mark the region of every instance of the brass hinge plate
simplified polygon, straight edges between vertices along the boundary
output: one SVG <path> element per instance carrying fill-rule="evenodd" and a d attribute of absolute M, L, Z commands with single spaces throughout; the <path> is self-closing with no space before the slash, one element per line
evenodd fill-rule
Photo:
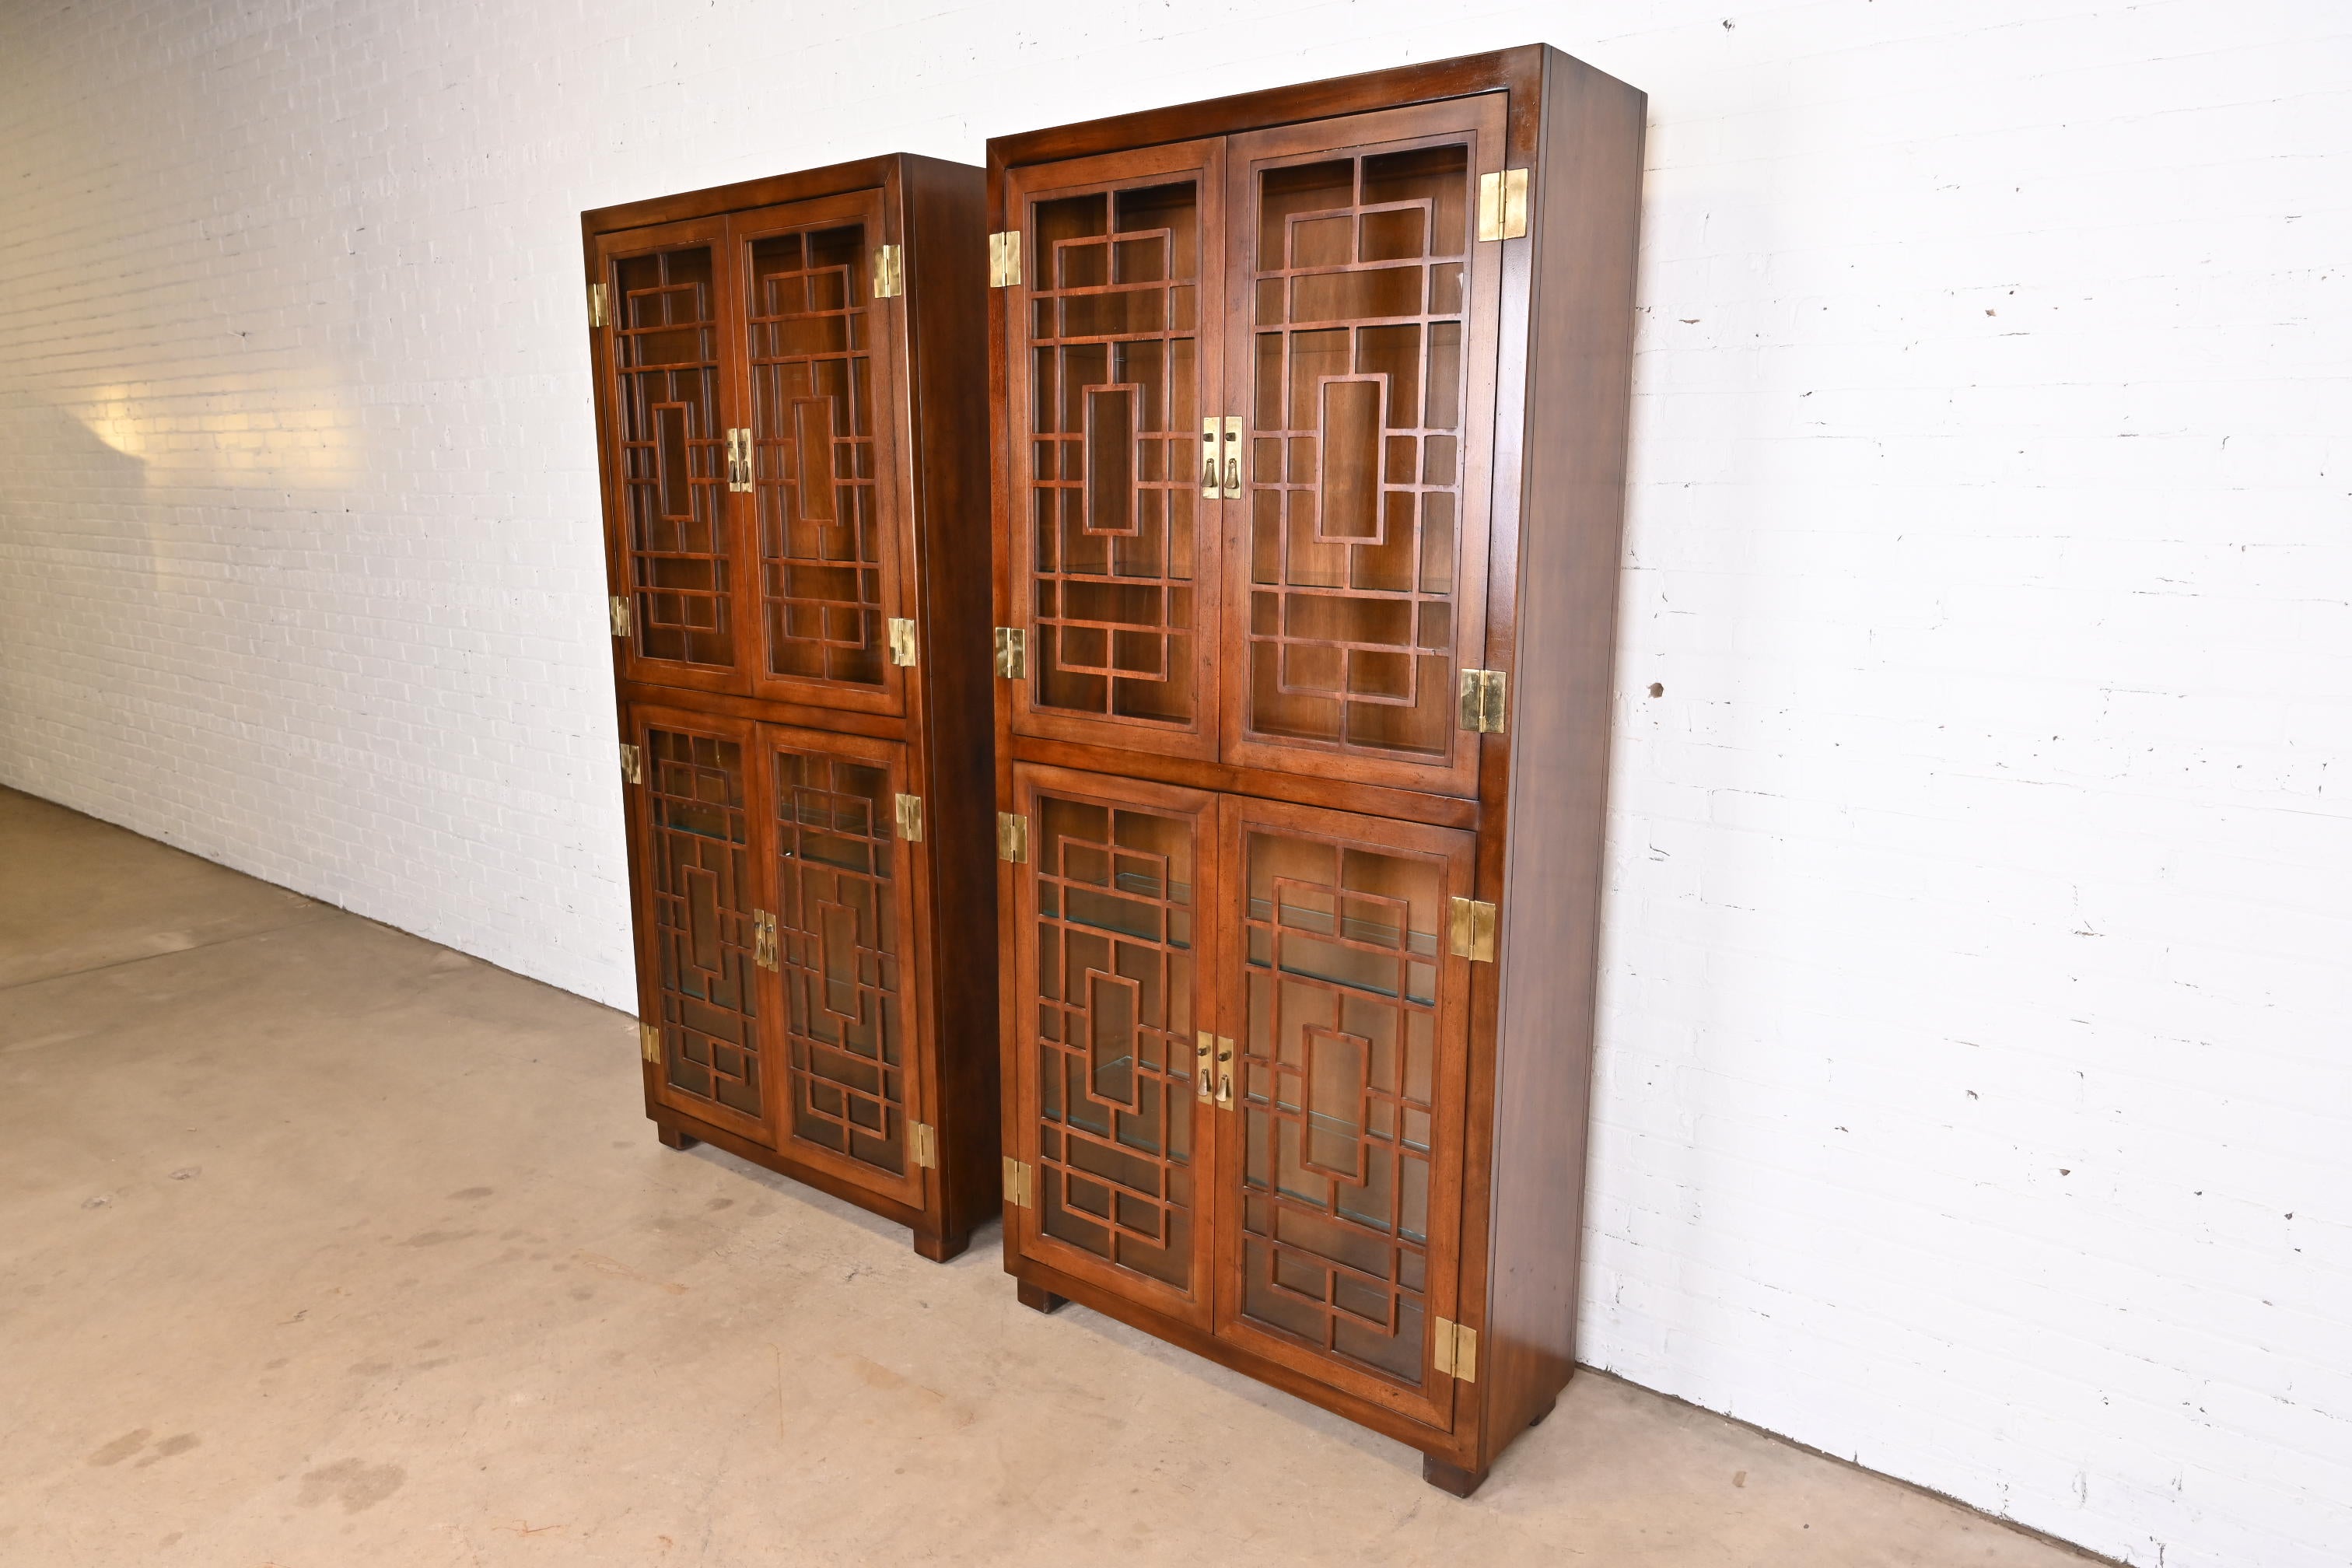
<path fill-rule="evenodd" d="M 1436 1319 L 1433 1358 L 1435 1370 L 1465 1384 L 1475 1384 L 1477 1360 L 1477 1333 L 1473 1330 L 1441 1317 Z"/>
<path fill-rule="evenodd" d="M 910 619 L 892 617 L 887 624 L 887 639 L 892 663 L 901 667 L 913 667 L 917 662 L 917 642 L 915 623 Z"/>
<path fill-rule="evenodd" d="M 919 1168 L 935 1169 L 938 1165 L 936 1131 L 929 1124 L 910 1121 L 908 1124 L 908 1145 L 912 1163 Z"/>
<path fill-rule="evenodd" d="M 1022 282 L 1021 248 L 1021 234 L 1019 230 L 993 232 L 989 237 L 989 283 L 991 288 L 1015 286 Z"/>
<path fill-rule="evenodd" d="M 1478 237 L 1481 242 L 1523 237 L 1528 232 L 1528 170 L 1518 169 L 1488 174 L 1481 177 L 1478 210 Z"/>
<path fill-rule="evenodd" d="M 872 295 L 877 300 L 898 297 L 903 291 L 902 249 L 898 245 L 884 245 L 877 247 L 873 257 L 872 274 Z"/>
<path fill-rule="evenodd" d="M 924 836 L 924 816 L 923 802 L 921 796 L 901 793 L 896 795 L 896 816 L 898 838 L 908 842 L 920 842 Z"/>
<path fill-rule="evenodd" d="M 754 909 L 754 961 L 761 967 L 772 971 L 779 970 L 778 926 L 775 915 L 769 911 Z"/>
<path fill-rule="evenodd" d="M 1010 1156 L 1003 1156 L 1003 1161 L 1004 1202 L 1024 1208 L 1034 1208 L 1033 1167 Z"/>
<path fill-rule="evenodd" d="M 619 747 L 619 759 L 622 774 L 625 784 L 637 784 L 642 783 L 642 752 L 635 744 L 623 743 Z"/>
<path fill-rule="evenodd" d="M 661 1032 L 658 1026 L 647 1023 L 640 1023 L 641 1055 L 646 1063 L 657 1065 L 662 1061 L 662 1040 Z"/>
<path fill-rule="evenodd" d="M 1450 949 L 1454 954 L 1475 962 L 1494 962 L 1497 912 L 1495 903 L 1454 897 L 1449 900 Z"/>
<path fill-rule="evenodd" d="M 1000 859 L 1013 863 L 1024 863 L 1028 858 L 1028 820 L 1025 816 L 999 812 L 998 816 L 998 852 Z"/>
<path fill-rule="evenodd" d="M 1000 679 L 1019 679 L 1026 677 L 1026 653 L 1025 632 L 1024 628 L 1000 626 L 993 628 L 995 673 Z"/>
<path fill-rule="evenodd" d="M 609 599 L 609 616 L 612 636 L 616 638 L 627 638 L 630 635 L 631 616 L 628 598 L 619 595 L 611 595 Z"/>
<path fill-rule="evenodd" d="M 588 303 L 589 321 L 592 328 L 603 328 L 608 324 L 607 287 L 604 282 L 588 284 Z"/>
<path fill-rule="evenodd" d="M 1480 733 L 1500 733 L 1506 731 L 1507 685 L 1506 672 L 1482 669 L 1465 669 L 1461 672 L 1459 690 L 1459 726 L 1464 730 Z"/>

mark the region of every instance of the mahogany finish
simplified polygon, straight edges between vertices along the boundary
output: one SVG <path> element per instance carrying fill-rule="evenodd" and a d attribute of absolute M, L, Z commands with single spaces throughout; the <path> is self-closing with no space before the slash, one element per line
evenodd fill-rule
<path fill-rule="evenodd" d="M 1019 271 L 989 311 L 997 626 L 1024 637 L 1020 672 L 996 681 L 995 797 L 1011 836 L 999 860 L 1007 1265 L 1033 1309 L 1078 1301 L 1420 1447 L 1430 1483 L 1467 1497 L 1516 1434 L 1545 1417 L 1572 1372 L 1645 97 L 1549 47 L 1536 46 L 995 139 L 989 144 L 988 227 L 1018 237 Z M 1480 237 L 1482 182 L 1525 171 L 1524 230 Z M 1464 727 L 1463 672 L 1496 671 L 1508 700 Z M 1486 942 L 1461 900 L 1495 906 Z"/>
<path fill-rule="evenodd" d="M 972 395 L 982 375 L 985 238 L 982 170 L 898 153 L 583 214 L 586 281 L 608 319 L 591 330 L 621 737 L 639 776 L 625 784 L 649 1116 L 670 1148 L 705 1142 L 910 1226 L 919 1253 L 944 1261 L 994 1212 L 1000 1184 L 995 972 L 969 959 L 995 942 L 984 435 Z"/>

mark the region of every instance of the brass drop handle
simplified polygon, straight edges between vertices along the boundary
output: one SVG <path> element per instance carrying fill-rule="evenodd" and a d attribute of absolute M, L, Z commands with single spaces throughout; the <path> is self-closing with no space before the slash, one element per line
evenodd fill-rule
<path fill-rule="evenodd" d="M 1212 1031 L 1202 1030 L 1196 1033 L 1197 1099 L 1203 1103 L 1210 1103 L 1215 1099 L 1213 1059 L 1216 1037 Z"/>
<path fill-rule="evenodd" d="M 1216 1101 L 1221 1108 L 1231 1109 L 1234 1102 L 1232 1064 L 1234 1058 L 1234 1041 L 1221 1036 L 1218 1039 L 1218 1061 L 1220 1065 Z"/>
<path fill-rule="evenodd" d="M 1202 420 L 1203 464 L 1202 473 L 1202 489 L 1204 499 L 1238 499 L 1242 493 L 1240 455 L 1243 422 L 1240 416 L 1211 416 Z M 1219 459 L 1223 453 L 1222 480 Z"/>

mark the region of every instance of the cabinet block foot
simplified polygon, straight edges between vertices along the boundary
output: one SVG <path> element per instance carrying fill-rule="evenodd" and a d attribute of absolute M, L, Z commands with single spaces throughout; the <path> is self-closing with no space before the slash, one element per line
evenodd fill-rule
<path fill-rule="evenodd" d="M 1527 1429 L 1532 1429 L 1540 1426 L 1548 1419 L 1556 1408 L 1556 1400 L 1551 1404 L 1548 1404 L 1545 1408 L 1534 1415 L 1527 1424 Z"/>
<path fill-rule="evenodd" d="M 1424 1455 L 1423 1476 L 1427 1483 L 1455 1497 L 1466 1499 L 1475 1492 L 1487 1478 L 1486 1469 L 1468 1469 Z"/>
<path fill-rule="evenodd" d="M 943 1263 L 960 1255 L 969 1247 L 970 1232 L 938 1237 L 917 1230 L 912 1238 L 913 1248 L 920 1257 L 936 1263 Z"/>
<path fill-rule="evenodd" d="M 1017 1296 L 1022 1304 L 1042 1313 L 1051 1314 L 1067 1304 L 1067 1299 L 1024 1281 L 1017 1281 Z"/>
<path fill-rule="evenodd" d="M 697 1138 L 667 1125 L 657 1123 L 657 1135 L 661 1143 L 670 1149 L 683 1151 L 695 1147 L 700 1142 Z"/>

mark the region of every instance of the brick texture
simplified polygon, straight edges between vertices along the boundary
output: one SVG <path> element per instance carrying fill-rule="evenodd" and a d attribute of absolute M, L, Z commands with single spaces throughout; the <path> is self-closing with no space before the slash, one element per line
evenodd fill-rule
<path fill-rule="evenodd" d="M 897 147 L 975 160 L 988 133 L 1545 37 L 1648 89 L 1653 113 L 1584 1353 L 1588 1361 L 2121 1558 L 2165 1568 L 2342 1568 L 2352 1556 L 2352 17 L 2336 0 L 2095 4 L 2053 0 L 1845 0 L 1704 9 L 1685 0 L 1451 8 L 1385 0 L 1160 5 L 341 4 L 34 0 L 0 16 L 0 780 L 622 1007 L 633 1005 L 575 221 L 580 208 Z"/>

